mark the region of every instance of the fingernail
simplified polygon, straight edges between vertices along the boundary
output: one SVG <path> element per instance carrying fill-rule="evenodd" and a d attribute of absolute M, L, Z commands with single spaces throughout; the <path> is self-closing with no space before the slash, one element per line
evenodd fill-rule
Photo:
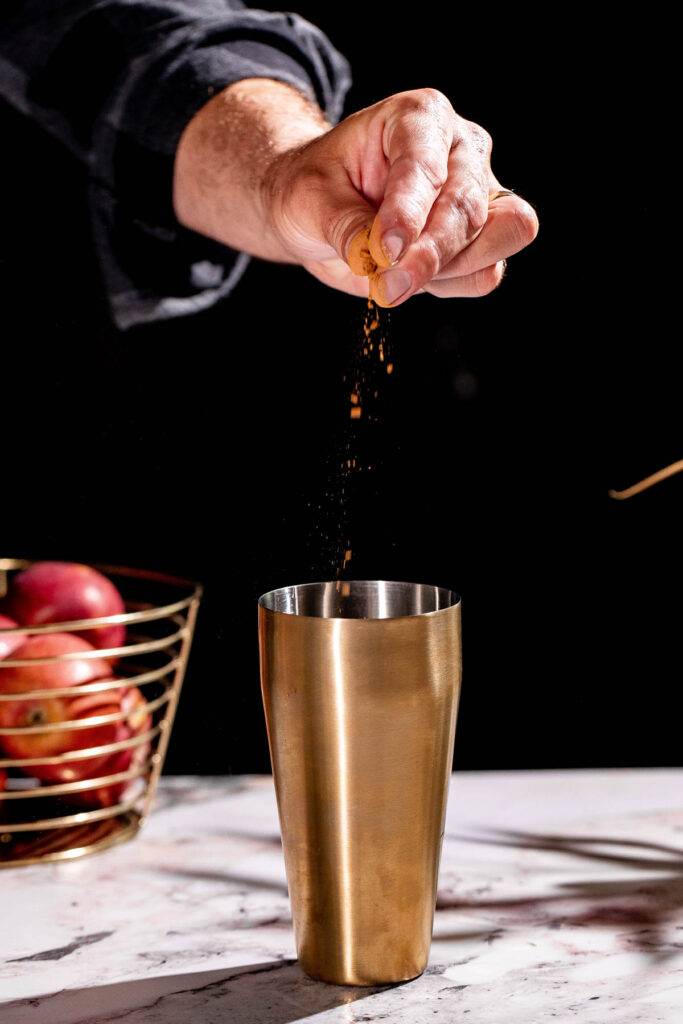
<path fill-rule="evenodd" d="M 402 232 L 396 229 L 388 231 L 382 238 L 381 244 L 384 254 L 390 264 L 396 263 L 399 259 L 406 245 L 406 239 Z"/>
<path fill-rule="evenodd" d="M 391 305 L 397 301 L 412 285 L 412 280 L 411 276 L 407 271 L 397 269 L 384 272 L 375 279 L 377 290 L 379 294 L 380 304 L 385 305 Z"/>

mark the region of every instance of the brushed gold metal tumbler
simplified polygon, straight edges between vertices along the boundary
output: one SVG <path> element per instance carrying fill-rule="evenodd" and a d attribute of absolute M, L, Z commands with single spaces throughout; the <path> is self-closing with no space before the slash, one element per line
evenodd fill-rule
<path fill-rule="evenodd" d="M 258 600 L 262 688 L 298 956 L 302 969 L 313 978 L 344 985 L 386 984 L 409 980 L 424 971 L 429 954 L 461 674 L 460 602 L 452 591 L 424 585 L 381 581 L 356 581 L 287 587 L 264 595 Z"/>

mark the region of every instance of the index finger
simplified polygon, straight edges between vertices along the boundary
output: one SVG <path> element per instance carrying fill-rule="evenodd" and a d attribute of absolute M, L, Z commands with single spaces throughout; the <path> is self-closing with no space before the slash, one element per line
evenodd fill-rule
<path fill-rule="evenodd" d="M 445 96 L 435 90 L 425 89 L 401 94 L 392 98 L 383 131 L 382 146 L 388 162 L 388 168 L 383 197 L 374 222 L 370 238 L 370 252 L 378 266 L 386 268 L 396 263 L 406 249 L 419 238 L 435 202 L 448 178 L 450 153 L 454 140 L 454 111 Z"/>

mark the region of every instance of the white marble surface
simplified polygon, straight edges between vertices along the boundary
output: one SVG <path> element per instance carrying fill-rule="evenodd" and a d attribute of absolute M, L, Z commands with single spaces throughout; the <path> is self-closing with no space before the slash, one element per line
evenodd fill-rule
<path fill-rule="evenodd" d="M 453 775 L 430 966 L 422 977 L 408 984 L 382 989 L 339 988 L 307 980 L 297 966 L 271 778 L 164 779 L 155 810 L 143 832 L 131 842 L 82 861 L 0 870 L 0 1021 L 4 1024 L 190 1024 L 352 1024 L 358 1022 L 493 1024 L 604 1024 L 633 1022 L 679 1024 L 683 1019 L 683 770 L 653 769 L 575 772 L 461 773 Z"/>

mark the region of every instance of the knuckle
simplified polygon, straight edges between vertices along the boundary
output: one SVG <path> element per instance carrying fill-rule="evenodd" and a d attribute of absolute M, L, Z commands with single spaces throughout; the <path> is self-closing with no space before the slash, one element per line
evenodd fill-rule
<path fill-rule="evenodd" d="M 480 232 L 486 222 L 488 215 L 488 204 L 487 199 L 481 190 L 470 187 L 456 191 L 453 197 L 453 207 L 460 216 L 465 218 L 466 224 L 466 232 L 468 239 Z"/>
<path fill-rule="evenodd" d="M 492 151 L 493 143 L 492 137 L 488 131 L 480 125 L 471 121 L 460 119 L 461 133 L 464 140 L 481 156 L 490 157 Z"/>
<path fill-rule="evenodd" d="M 429 87 L 418 90 L 421 97 L 421 101 L 425 108 L 436 113 L 452 113 L 452 107 L 450 102 L 446 96 L 440 90 Z"/>
<path fill-rule="evenodd" d="M 440 154 L 436 151 L 422 147 L 419 151 L 403 154 L 394 163 L 394 172 L 396 179 L 400 182 L 405 195 L 400 202 L 410 202 L 409 198 L 416 187 L 423 193 L 423 183 L 426 182 L 430 191 L 440 191 L 448 180 L 448 168 L 446 159 L 440 159 Z"/>
<path fill-rule="evenodd" d="M 448 179 L 448 169 L 444 161 L 439 161 L 437 153 L 423 153 L 423 155 L 415 159 L 415 167 L 428 182 L 431 187 L 436 191 L 440 191 L 446 183 Z"/>
<path fill-rule="evenodd" d="M 417 196 L 398 192 L 391 196 L 385 197 L 385 203 L 382 208 L 387 221 L 402 229 L 410 241 L 416 240 L 423 229 L 426 217 L 426 213 L 424 205 Z"/>
<path fill-rule="evenodd" d="M 426 86 L 421 89 L 409 89 L 400 95 L 417 106 L 431 106 L 449 102 L 443 94 L 438 89 L 434 89 L 430 86 Z"/>
<path fill-rule="evenodd" d="M 438 247 L 433 239 L 429 238 L 421 240 L 419 256 L 416 262 L 415 271 L 415 276 L 422 282 L 426 283 L 434 279 L 441 268 L 441 255 Z"/>
<path fill-rule="evenodd" d="M 418 88 L 420 89 L 409 90 L 403 93 L 399 97 L 405 106 L 411 109 L 420 111 L 440 111 L 447 110 L 451 113 L 452 109 L 449 99 L 440 91 L 431 87 Z"/>

